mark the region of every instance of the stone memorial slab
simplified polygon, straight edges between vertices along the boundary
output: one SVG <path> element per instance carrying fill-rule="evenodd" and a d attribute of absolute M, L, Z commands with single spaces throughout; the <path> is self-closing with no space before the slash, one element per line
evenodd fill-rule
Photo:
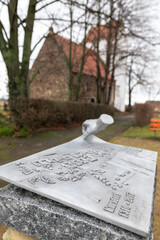
<path fill-rule="evenodd" d="M 83 212 L 112 224 L 146 237 L 149 232 L 153 200 L 153 196 L 155 180 L 156 163 L 157 153 L 153 152 L 147 150 L 113 144 L 104 141 L 91 134 L 86 134 L 87 130 L 89 133 L 89 127 L 84 124 L 83 129 L 84 134 L 70 142 L 61 145 L 18 160 L 0 167 L 0 178 L 23 188 Z M 92 130 L 91 133 L 97 132 Z"/>

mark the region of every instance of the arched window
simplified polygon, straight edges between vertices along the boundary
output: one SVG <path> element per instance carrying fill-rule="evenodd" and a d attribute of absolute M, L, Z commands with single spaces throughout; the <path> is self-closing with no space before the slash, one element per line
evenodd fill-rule
<path fill-rule="evenodd" d="M 91 103 L 95 103 L 95 98 L 93 96 L 90 100 Z"/>

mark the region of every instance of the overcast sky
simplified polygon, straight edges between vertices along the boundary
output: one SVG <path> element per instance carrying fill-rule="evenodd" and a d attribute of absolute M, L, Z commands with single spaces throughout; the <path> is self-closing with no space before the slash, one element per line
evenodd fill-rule
<path fill-rule="evenodd" d="M 133 103 L 136 102 L 144 102 L 147 100 L 152 100 L 154 97 L 154 100 L 160 100 L 160 90 L 158 95 L 157 93 L 160 88 L 160 46 L 156 46 L 155 49 L 155 57 L 156 55 L 157 59 L 158 60 L 153 63 L 153 67 L 150 68 L 150 74 L 152 78 L 153 85 L 147 88 L 147 90 L 142 87 L 139 86 L 134 90 L 133 95 Z M 1 54 L 0 55 L 0 98 L 7 97 L 8 93 L 7 92 L 7 85 L 8 81 L 4 62 L 3 61 Z M 33 36 L 32 47 L 42 35 L 42 33 L 47 33 L 49 27 L 51 26 L 51 22 L 37 22 L 34 27 L 34 34 Z M 156 10 L 151 10 L 149 17 L 153 16 L 154 20 L 152 21 L 154 26 L 154 28 L 159 34 L 160 36 L 160 2 L 156 0 L 152 0 L 156 3 L 157 3 L 156 8 Z M 7 12 L 5 7 L 0 7 L 0 19 L 2 19 L 5 24 L 6 28 L 7 28 L 8 17 Z M 23 17 L 26 13 L 27 6 L 28 4 L 28 0 L 20 0 L 21 4 L 19 7 L 19 11 Z M 64 17 L 68 10 L 64 8 L 62 9 L 61 5 L 60 4 L 56 4 L 56 13 L 58 17 L 58 14 L 63 12 L 63 16 L 64 14 Z M 42 41 L 37 48 L 32 56 L 31 66 L 33 62 L 37 55 L 41 47 L 42 47 L 43 41 Z M 48 9 L 44 11 L 38 16 L 45 16 L 47 12 L 47 14 L 51 14 L 51 9 Z M 20 37 L 19 39 L 21 45 L 23 41 L 23 35 L 24 34 L 20 33 Z M 126 104 L 127 102 L 127 94 L 126 96 Z M 54 7 L 54 13 L 55 11 L 55 5 Z M 67 33 L 66 31 L 66 35 L 67 37 Z"/>

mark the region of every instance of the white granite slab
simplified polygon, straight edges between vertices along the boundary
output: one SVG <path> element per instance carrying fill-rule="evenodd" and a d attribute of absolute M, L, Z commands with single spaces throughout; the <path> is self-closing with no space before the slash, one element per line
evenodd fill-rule
<path fill-rule="evenodd" d="M 157 153 L 146 150 L 135 148 L 122 146 L 105 142 L 94 136 L 90 136 L 86 141 L 82 136 L 72 141 L 67 143 L 44 151 L 24 158 L 0 167 L 0 178 L 21 187 L 81 211 L 115 225 L 146 237 L 149 232 L 155 177 Z"/>

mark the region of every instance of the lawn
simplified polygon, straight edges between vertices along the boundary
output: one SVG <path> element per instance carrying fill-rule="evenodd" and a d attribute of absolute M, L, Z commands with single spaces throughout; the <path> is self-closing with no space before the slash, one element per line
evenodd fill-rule
<path fill-rule="evenodd" d="M 148 130 L 148 126 L 146 127 L 141 128 L 137 127 L 132 127 L 130 128 L 124 133 L 120 136 L 111 140 L 112 143 L 120 144 L 123 145 L 136 147 L 150 150 L 158 152 L 157 169 L 157 179 L 156 192 L 154 204 L 154 219 L 153 228 L 154 236 L 154 240 L 159 240 L 160 238 L 160 143 L 159 138 L 160 140 L 160 135 L 159 133 L 157 134 L 158 136 L 155 141 L 153 139 L 152 141 L 153 133 L 154 132 L 150 133 L 150 130 Z"/>
<path fill-rule="evenodd" d="M 144 139 L 153 140 L 154 136 L 154 131 L 150 130 L 150 128 L 148 124 L 147 126 L 143 127 L 130 127 L 127 131 L 122 134 L 122 137 L 137 138 Z M 159 140 L 160 140 L 160 131 L 157 131 L 156 134 L 156 139 Z"/>
<path fill-rule="evenodd" d="M 0 136 L 9 136 L 13 134 L 14 130 L 14 128 L 11 124 L 8 117 L 7 116 L 3 116 L 0 112 Z"/>
<path fill-rule="evenodd" d="M 11 122 L 10 115 L 9 117 L 9 112 L 2 112 L 4 113 L 0 113 L 0 137 L 3 136 L 9 136 L 22 137 L 26 137 L 30 134 L 29 133 L 28 127 L 25 126 L 21 128 L 16 128 Z"/>

